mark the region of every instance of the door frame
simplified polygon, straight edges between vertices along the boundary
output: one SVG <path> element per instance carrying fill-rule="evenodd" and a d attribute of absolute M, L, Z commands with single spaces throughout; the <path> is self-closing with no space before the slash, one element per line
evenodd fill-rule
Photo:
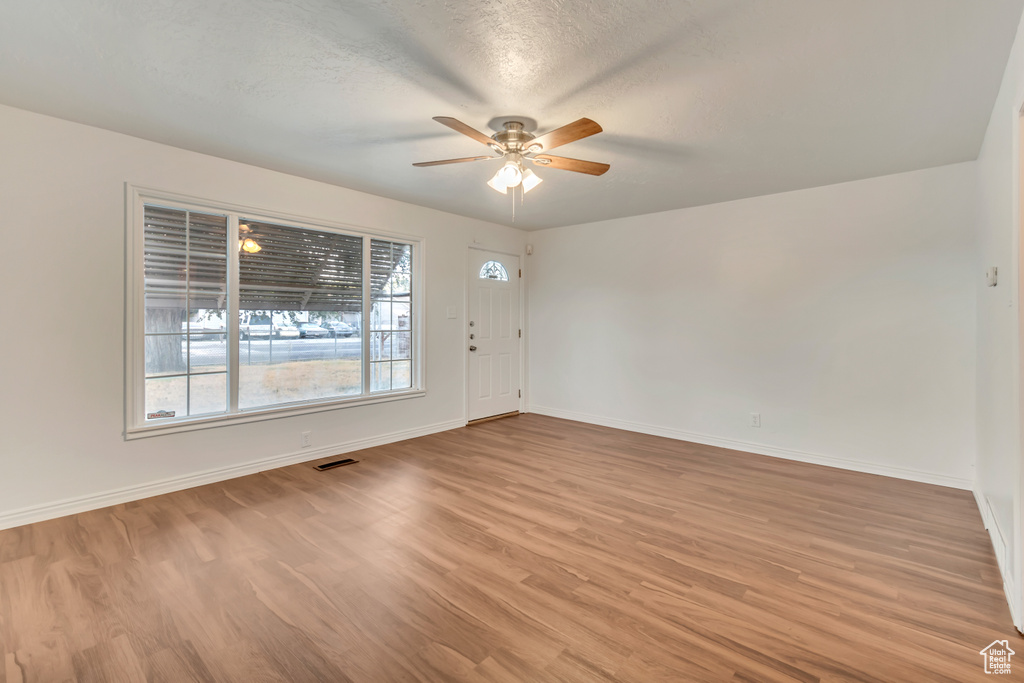
<path fill-rule="evenodd" d="M 1024 501 L 1024 402 L 1021 397 L 1024 390 L 1024 315 L 1020 305 L 1024 284 L 1022 273 L 1024 266 L 1024 182 L 1024 103 L 1018 103 L 1011 137 L 1014 161 L 1012 191 L 1014 196 L 1013 207 L 1012 255 L 1013 266 L 1009 274 L 1012 285 L 1011 305 L 1016 306 L 1017 322 L 1013 329 L 1014 365 L 1012 372 L 1016 404 L 1015 416 L 1017 421 L 1016 485 L 1013 498 L 1013 528 L 1003 533 L 1012 533 L 1013 568 L 1014 574 L 1010 574 L 1010 567 L 999 567 L 1015 627 L 1024 634 Z M 990 535 L 994 536 L 999 533 L 998 524 L 993 520 L 996 531 L 989 529 Z M 983 521 L 989 521 L 983 508 Z M 974 490 L 980 489 L 976 482 Z"/>
<path fill-rule="evenodd" d="M 489 247 L 481 243 L 473 242 L 468 247 L 463 264 L 463 274 L 464 280 L 462 328 L 460 339 L 462 346 L 464 375 L 462 384 L 463 390 L 463 424 L 469 424 L 469 368 L 470 358 L 468 334 L 470 288 L 471 284 L 469 269 L 470 256 L 472 251 L 483 251 L 517 257 L 519 261 L 519 268 L 523 275 L 519 277 L 519 308 L 518 312 L 519 328 L 524 332 L 519 340 L 519 379 L 521 394 L 518 408 L 521 413 L 526 412 L 525 407 L 528 393 L 526 383 L 526 353 L 528 333 L 525 323 L 526 298 L 525 283 L 525 250 L 519 253 L 505 249 Z"/>

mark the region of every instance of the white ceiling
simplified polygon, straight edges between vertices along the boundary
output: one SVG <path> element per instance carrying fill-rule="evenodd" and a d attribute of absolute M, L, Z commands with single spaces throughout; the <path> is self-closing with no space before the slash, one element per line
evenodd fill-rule
<path fill-rule="evenodd" d="M 512 201 L 485 186 L 497 161 L 414 169 L 412 162 L 486 154 L 487 148 L 430 120 L 433 115 L 453 116 L 490 135 L 489 121 L 509 114 L 534 118 L 541 133 L 586 115 L 601 124 L 606 132 L 561 148 L 554 154 L 611 163 L 603 178 L 537 168 L 545 181 L 516 208 L 515 226 L 537 229 L 718 202 L 976 159 L 1024 0 L 287 0 L 11 0 L 0 4 L 0 103 L 481 219 L 512 225 Z"/>

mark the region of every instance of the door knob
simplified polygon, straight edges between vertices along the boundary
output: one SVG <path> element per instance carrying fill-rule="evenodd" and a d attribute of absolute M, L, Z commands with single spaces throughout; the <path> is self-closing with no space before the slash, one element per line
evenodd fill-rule
<path fill-rule="evenodd" d="M 478 350 L 477 349 L 477 347 L 475 345 L 471 345 L 469 348 L 470 352 Z"/>

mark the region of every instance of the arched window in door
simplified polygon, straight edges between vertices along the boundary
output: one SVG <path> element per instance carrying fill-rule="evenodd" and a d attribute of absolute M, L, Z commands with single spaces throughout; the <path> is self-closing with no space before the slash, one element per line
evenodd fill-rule
<path fill-rule="evenodd" d="M 509 279 L 507 271 L 501 263 L 492 260 L 483 264 L 479 274 L 479 279 L 486 279 L 502 281 L 508 281 Z"/>

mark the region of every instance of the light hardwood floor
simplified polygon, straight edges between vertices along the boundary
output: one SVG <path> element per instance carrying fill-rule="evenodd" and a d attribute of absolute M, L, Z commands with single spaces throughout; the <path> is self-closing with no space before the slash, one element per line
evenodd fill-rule
<path fill-rule="evenodd" d="M 449 681 L 517 683 L 539 681 L 964 681 L 985 679 L 979 650 L 994 640 L 1009 638 L 1024 662 L 1024 644 L 1012 626 L 988 538 L 969 492 L 797 463 L 527 414 L 352 454 L 361 463 L 321 473 L 303 464 L 0 533 L 0 629 L 4 683 L 69 681 Z"/>

